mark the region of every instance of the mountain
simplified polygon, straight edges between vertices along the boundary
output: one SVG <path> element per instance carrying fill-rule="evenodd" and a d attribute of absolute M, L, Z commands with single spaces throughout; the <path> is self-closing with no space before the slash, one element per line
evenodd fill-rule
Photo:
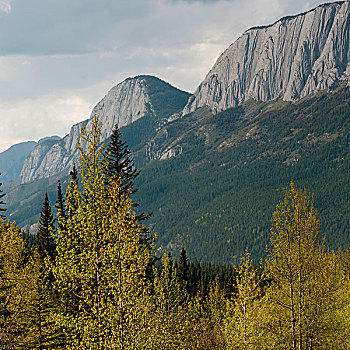
<path fill-rule="evenodd" d="M 122 127 L 146 118 L 146 122 L 143 120 L 140 124 L 147 124 L 147 127 L 143 128 L 139 137 L 156 128 L 157 125 L 168 118 L 172 114 L 181 110 L 186 103 L 190 95 L 189 93 L 179 90 L 167 83 L 155 77 L 143 75 L 127 79 L 111 89 L 107 94 L 94 108 L 89 119 L 75 125 L 71 128 L 70 133 L 61 140 L 50 139 L 37 145 L 24 162 L 20 175 L 21 184 L 27 183 L 37 179 L 46 178 L 68 170 L 72 168 L 74 162 L 78 161 L 78 154 L 76 150 L 76 143 L 80 134 L 80 130 L 83 125 L 89 129 L 91 122 L 91 117 L 97 115 L 102 123 L 102 139 L 105 140 L 109 137 L 115 124 L 118 123 L 119 127 Z"/>
<path fill-rule="evenodd" d="M 349 2 L 336 2 L 323 5 L 306 13 L 283 19 L 270 26 L 250 29 L 224 52 L 193 96 L 181 91 L 154 77 L 142 76 L 128 79 L 113 88 L 93 110 L 92 115 L 98 114 L 104 124 L 103 137 L 107 140 L 114 122 L 120 122 L 122 136 L 132 150 L 136 166 L 142 171 L 135 184 L 139 189 L 134 195 L 139 210 L 146 213 L 154 212 L 147 224 L 158 234 L 157 244 L 177 254 L 183 245 L 190 257 L 205 261 L 238 263 L 240 255 L 247 248 L 256 261 L 264 257 L 274 208 L 283 198 L 285 190 L 293 179 L 298 188 L 305 187 L 315 194 L 315 204 L 328 247 L 345 247 L 349 246 L 350 218 L 350 89 L 347 76 L 349 69 Z M 33 150 L 23 166 L 21 178 L 3 186 L 7 195 L 8 215 L 22 227 L 28 227 L 37 221 L 44 195 L 47 191 L 52 204 L 56 201 L 57 178 L 66 188 L 68 170 L 76 158 L 75 147 L 81 125 L 89 125 L 90 120 L 72 127 L 70 134 L 61 140 L 45 140 Z"/>
<path fill-rule="evenodd" d="M 349 43 L 350 29 L 350 5 L 349 1 L 324 4 L 306 13 L 283 18 L 272 25 L 252 28 L 248 30 L 223 53 L 190 99 L 183 112 L 184 115 L 201 107 L 206 106 L 215 113 L 234 107 L 250 99 L 265 101 L 280 99 L 287 101 L 294 101 L 311 94 L 330 87 L 341 78 L 349 82 L 350 70 L 350 47 Z"/>
<path fill-rule="evenodd" d="M 61 140 L 61 137 L 57 136 L 50 136 L 52 137 L 47 137 L 41 138 L 38 142 L 39 144 L 49 140 L 57 140 L 55 141 Z"/>
<path fill-rule="evenodd" d="M 168 149 L 182 149 L 181 154 L 164 160 L 156 159 L 144 165 L 136 182 L 139 191 L 135 195 L 142 211 L 154 212 L 148 223 L 158 234 L 158 244 L 178 254 L 182 247 L 186 248 L 189 257 L 204 261 L 229 262 L 239 263 L 240 254 L 248 248 L 256 262 L 265 256 L 271 225 L 272 214 L 277 204 L 283 200 L 284 192 L 293 180 L 297 186 L 315 194 L 315 203 L 321 223 L 321 233 L 326 235 L 326 244 L 333 248 L 342 247 L 347 249 L 349 245 L 350 219 L 350 89 L 342 87 L 331 93 L 321 92 L 296 103 L 284 102 L 262 102 L 250 100 L 237 107 L 223 111 L 215 115 L 204 107 L 164 126 L 140 149 L 135 153 L 137 159 L 151 144 L 153 155 L 161 154 Z"/>
<path fill-rule="evenodd" d="M 25 159 L 31 152 L 37 144 L 35 141 L 30 141 L 21 143 L 12 146 L 8 149 L 0 153 L 0 162 L 1 182 L 5 184 L 6 183 L 15 179 L 19 176 L 24 163 Z"/>

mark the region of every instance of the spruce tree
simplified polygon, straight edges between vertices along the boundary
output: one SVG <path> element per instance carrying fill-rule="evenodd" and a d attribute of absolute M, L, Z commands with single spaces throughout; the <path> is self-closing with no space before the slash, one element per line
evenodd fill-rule
<path fill-rule="evenodd" d="M 39 227 L 37 233 L 36 242 L 36 246 L 39 255 L 42 260 L 43 261 L 47 255 L 53 262 L 55 254 L 56 247 L 54 233 L 54 221 L 53 216 L 47 194 L 46 192 L 41 213 L 40 214 Z"/>
<path fill-rule="evenodd" d="M 134 187 L 134 180 L 136 179 L 140 172 L 135 168 L 133 158 L 126 142 L 122 140 L 122 136 L 117 123 L 115 125 L 109 142 L 104 153 L 104 160 L 107 165 L 106 172 L 109 184 L 112 181 L 120 181 L 120 187 L 119 196 L 129 196 L 135 193 L 138 189 Z M 146 226 L 142 226 L 143 233 L 140 237 L 140 245 L 150 250 L 151 248 L 154 237 L 150 235 L 150 231 Z M 158 258 L 152 257 L 149 261 L 146 277 L 148 280 L 152 281 L 154 277 L 153 271 L 153 267 Z M 146 214 L 142 212 L 136 216 L 136 220 L 140 222 L 149 218 L 151 214 Z M 133 201 L 133 206 L 136 207 L 140 205 Z"/>
<path fill-rule="evenodd" d="M 64 227 L 64 224 L 63 224 L 66 220 L 66 214 L 64 204 L 64 200 L 63 196 L 62 191 L 60 180 L 58 180 L 57 191 L 57 198 L 55 208 L 56 206 L 57 212 L 57 216 L 61 219 L 59 220 L 58 221 L 58 229 L 62 231 Z"/>
<path fill-rule="evenodd" d="M 61 329 L 52 318 L 52 314 L 57 310 L 57 299 L 53 290 L 52 279 L 51 265 L 47 257 L 43 262 L 38 249 L 36 247 L 23 272 L 23 278 L 25 282 L 23 286 L 25 290 L 25 301 L 22 315 L 20 321 L 20 325 L 25 331 L 20 343 L 21 348 L 30 349 L 59 349 L 64 343 L 64 334 Z"/>
<path fill-rule="evenodd" d="M 0 205 L 2 206 L 7 204 L 2 200 L 2 198 L 7 195 L 1 190 L 2 183 L 0 181 Z M 0 207 L 0 212 L 5 212 L 7 209 L 8 208 Z M 5 219 L 5 215 L 2 214 L 0 215 L 2 219 Z M 1 172 L 0 174 L 1 176 Z"/>
<path fill-rule="evenodd" d="M 185 248 L 182 248 L 179 258 L 177 269 L 178 278 L 180 283 L 181 287 L 187 291 L 188 291 L 189 287 L 189 266 Z"/>
<path fill-rule="evenodd" d="M 78 180 L 78 172 L 77 172 L 75 163 L 74 162 L 72 170 L 70 172 L 71 180 L 76 182 L 77 184 Z"/>
<path fill-rule="evenodd" d="M 130 193 L 134 193 L 137 189 L 134 188 L 134 180 L 139 174 L 141 172 L 135 169 L 133 160 L 129 149 L 127 145 L 126 141 L 122 141 L 122 136 L 117 124 L 115 124 L 111 137 L 109 144 L 107 146 L 105 156 L 108 165 L 106 170 L 108 178 L 121 179 L 120 191 L 120 195 L 127 194 L 130 190 Z"/>

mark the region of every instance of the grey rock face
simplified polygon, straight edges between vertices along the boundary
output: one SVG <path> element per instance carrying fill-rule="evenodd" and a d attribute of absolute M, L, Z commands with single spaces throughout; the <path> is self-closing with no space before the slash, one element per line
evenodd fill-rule
<path fill-rule="evenodd" d="M 287 101 L 292 101 L 310 94 L 330 87 L 336 80 L 343 79 L 349 81 L 350 71 L 350 47 L 349 43 L 350 29 L 350 2 L 346 1 L 322 5 L 306 13 L 291 17 L 284 18 L 269 26 L 249 29 L 222 54 L 182 111 L 184 115 L 206 105 L 215 113 L 236 106 L 249 99 L 266 101 L 281 98 Z"/>
<path fill-rule="evenodd" d="M 107 94 L 94 108 L 89 119 L 75 125 L 71 129 L 69 134 L 60 140 L 53 138 L 45 138 L 31 153 L 25 161 L 20 176 L 21 183 L 27 183 L 42 178 L 47 178 L 58 174 L 63 171 L 67 172 L 72 167 L 74 162 L 78 163 L 79 154 L 76 150 L 77 141 L 80 136 L 81 128 L 84 125 L 88 130 L 91 129 L 91 121 L 93 116 L 98 116 L 102 126 L 102 141 L 107 139 L 110 136 L 116 122 L 121 127 L 128 125 L 145 116 L 154 117 L 160 123 L 170 115 L 176 111 L 181 111 L 187 101 L 190 94 L 186 92 L 179 90 L 167 83 L 155 77 L 146 75 L 133 78 L 129 78 L 111 89 Z"/>
<path fill-rule="evenodd" d="M 147 88 L 147 76 L 141 76 L 127 79 L 110 90 L 107 94 L 94 108 L 91 114 L 90 119 L 77 124 L 72 127 L 69 134 L 61 140 L 51 140 L 38 144 L 26 159 L 20 174 L 21 183 L 27 183 L 37 179 L 51 176 L 68 169 L 72 168 L 74 162 L 78 161 L 78 154 L 76 151 L 76 144 L 80 134 L 81 126 L 85 126 L 87 129 L 91 128 L 91 117 L 97 115 L 102 123 L 102 140 L 108 139 L 116 122 L 119 127 L 127 125 L 148 114 L 152 114 L 153 110 Z"/>

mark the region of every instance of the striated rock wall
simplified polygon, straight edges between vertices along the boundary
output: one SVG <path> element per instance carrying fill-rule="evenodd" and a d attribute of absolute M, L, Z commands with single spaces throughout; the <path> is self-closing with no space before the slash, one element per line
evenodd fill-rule
<path fill-rule="evenodd" d="M 192 112 L 201 106 L 206 106 L 216 113 L 240 104 L 245 100 L 252 99 L 265 101 L 279 98 L 290 101 L 327 88 L 340 79 L 349 79 L 350 67 L 350 49 L 349 45 L 350 25 L 349 1 L 326 4 L 322 5 L 306 13 L 291 17 L 284 18 L 269 26 L 252 28 L 248 30 L 223 53 L 197 89 L 183 110 L 183 115 Z"/>
<path fill-rule="evenodd" d="M 21 183 L 27 183 L 37 179 L 54 175 L 64 170 L 71 169 L 73 165 L 78 159 L 78 154 L 76 151 L 76 144 L 80 134 L 81 126 L 85 125 L 88 130 L 91 125 L 91 117 L 97 115 L 102 123 L 102 139 L 105 140 L 110 136 L 116 121 L 120 127 L 125 126 L 148 114 L 153 113 L 153 109 L 151 103 L 148 91 L 147 76 L 139 76 L 141 77 L 129 78 L 111 89 L 107 94 L 94 108 L 89 119 L 75 125 L 71 128 L 70 133 L 61 140 L 54 142 L 44 142 L 38 145 L 25 160 L 22 170 L 20 174 Z"/>

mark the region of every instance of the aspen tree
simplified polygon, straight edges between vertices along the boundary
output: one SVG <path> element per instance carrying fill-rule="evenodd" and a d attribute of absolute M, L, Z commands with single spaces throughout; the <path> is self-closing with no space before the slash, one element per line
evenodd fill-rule
<path fill-rule="evenodd" d="M 227 301 L 227 310 L 225 322 L 225 333 L 228 349 L 244 350 L 262 348 L 265 319 L 265 306 L 262 285 L 263 276 L 259 276 L 256 270 L 252 265 L 249 254 L 246 253 L 241 259 L 236 280 L 236 292 L 232 299 Z"/>
<path fill-rule="evenodd" d="M 268 292 L 269 302 L 270 300 L 269 311 L 270 318 L 269 323 L 270 338 L 275 340 L 274 348 L 281 349 L 324 349 L 332 337 L 335 313 L 333 312 L 338 307 L 336 298 L 337 292 L 341 285 L 342 276 L 339 272 L 339 265 L 331 254 L 326 252 L 324 246 L 320 241 L 320 225 L 316 215 L 312 197 L 305 191 L 298 190 L 292 181 L 291 188 L 286 192 L 284 201 L 278 205 L 273 215 L 273 225 L 271 231 L 271 242 L 266 267 L 268 276 L 271 278 L 272 284 Z"/>
<path fill-rule="evenodd" d="M 226 304 L 225 290 L 220 285 L 218 278 L 215 279 L 215 281 L 210 282 L 208 294 L 201 308 L 201 312 L 202 316 L 201 321 L 201 348 L 208 349 L 226 349 L 225 332 Z"/>
<path fill-rule="evenodd" d="M 136 214 L 132 212 L 133 203 L 128 194 L 120 194 L 120 178 L 107 183 L 106 174 L 106 163 L 103 159 L 103 146 L 100 141 L 101 127 L 96 117 L 92 123 L 92 131 L 82 130 L 78 147 L 81 153 L 79 171 L 81 179 L 81 190 L 79 190 L 76 179 L 71 180 L 67 191 L 66 206 L 67 218 L 64 224 L 64 229 L 59 235 L 55 272 L 57 290 L 64 300 L 73 300 L 77 303 L 75 310 L 65 307 L 56 316 L 56 321 L 66 327 L 70 342 L 67 348 L 92 349 L 144 349 L 147 342 L 147 320 L 144 316 L 149 308 L 145 275 L 150 253 L 149 249 L 140 248 L 140 236 L 144 230 L 142 225 L 137 223 Z"/>
<path fill-rule="evenodd" d="M 0 344 L 6 349 L 14 349 L 18 344 L 18 340 L 21 335 L 23 330 L 20 326 L 19 322 L 23 309 L 23 299 L 25 295 L 25 291 L 21 288 L 21 284 L 24 264 L 25 248 L 23 239 L 19 229 L 15 225 L 4 221 L 0 217 Z"/>

